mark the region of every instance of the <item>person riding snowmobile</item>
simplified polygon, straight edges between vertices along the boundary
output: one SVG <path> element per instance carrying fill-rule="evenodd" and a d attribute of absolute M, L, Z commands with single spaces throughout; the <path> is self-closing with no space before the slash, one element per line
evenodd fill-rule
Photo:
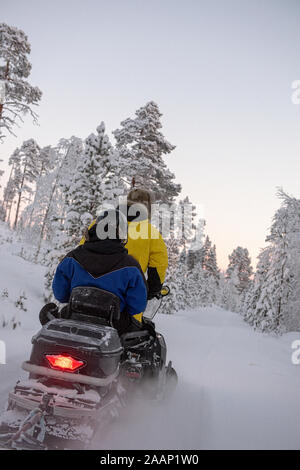
<path fill-rule="evenodd" d="M 120 298 L 121 321 L 117 328 L 120 332 L 128 331 L 132 322 L 131 318 L 145 309 L 147 302 L 147 283 L 139 263 L 129 254 L 124 246 L 127 240 L 127 220 L 123 220 L 123 231 L 121 227 L 121 220 L 122 214 L 117 210 L 110 210 L 105 212 L 98 217 L 95 224 L 90 227 L 86 235 L 85 243 L 67 254 L 57 267 L 52 286 L 55 298 L 62 303 L 68 302 L 73 288 L 80 286 L 97 287 L 115 294 Z M 99 234 L 100 228 L 102 230 L 100 239 Z M 124 231 L 124 225 L 126 229 L 126 235 Z"/>
<path fill-rule="evenodd" d="M 127 215 L 127 219 L 129 224 L 128 229 L 128 241 L 126 246 L 130 254 L 138 260 L 142 268 L 143 272 L 147 272 L 147 278 L 149 291 L 148 300 L 156 296 L 160 291 L 165 278 L 166 272 L 168 265 L 168 254 L 166 245 L 160 232 L 150 223 L 151 215 L 151 209 L 152 197 L 149 191 L 141 189 L 132 189 L 129 193 L 127 199 L 128 210 Z M 138 233 L 141 236 L 137 237 Z M 131 207 L 133 210 L 131 214 Z"/>
<path fill-rule="evenodd" d="M 148 300 L 154 298 L 161 290 L 165 277 L 168 264 L 168 254 L 166 245 L 161 234 L 149 221 L 151 217 L 151 204 L 152 200 L 151 193 L 147 190 L 135 188 L 131 190 L 127 197 L 128 240 L 126 246 L 129 255 L 133 256 L 139 263 L 144 273 L 147 273 L 148 293 Z M 140 321 L 142 320 L 142 312 L 134 317 Z M 80 245 L 84 245 L 87 239 L 84 237 L 80 240 Z M 89 229 L 95 224 L 94 220 Z"/>

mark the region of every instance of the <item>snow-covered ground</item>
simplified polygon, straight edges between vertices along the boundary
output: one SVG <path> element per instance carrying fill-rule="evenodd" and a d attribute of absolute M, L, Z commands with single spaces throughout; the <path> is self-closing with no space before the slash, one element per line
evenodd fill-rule
<path fill-rule="evenodd" d="M 37 331 L 40 326 L 38 318 L 38 313 L 43 303 L 43 284 L 44 268 L 26 261 L 17 255 L 21 249 L 17 243 L 12 244 L 3 242 L 0 237 L 0 337 L 0 341 L 5 341 L 6 349 L 6 365 L 0 364 L 0 409 L 4 406 L 8 392 L 19 376 L 26 376 L 20 372 L 20 363 L 27 358 L 31 349 L 31 337 L 34 331 Z M 1 328 L 3 320 L 8 321 L 15 315 L 22 325 L 14 330 L 10 324 L 5 328 Z M 28 299 L 24 301 L 24 306 L 28 311 L 19 310 L 15 307 L 14 303 L 22 293 L 23 291 Z M 8 291 L 8 298 L 1 298 L 4 290 Z M 0 234 L 3 235 L 3 229 Z"/>
<path fill-rule="evenodd" d="M 139 402 L 111 427 L 106 435 L 99 436 L 93 446 L 99 449 L 124 449 L 147 448 L 160 449 L 300 449 L 300 366 L 291 365 L 291 342 L 300 338 L 300 333 L 293 333 L 277 338 L 256 333 L 243 322 L 240 316 L 215 307 L 166 316 L 161 314 L 156 317 L 157 329 L 165 335 L 168 347 L 168 355 L 177 370 L 179 378 L 178 388 L 173 398 L 162 406 Z M 3 243 L 0 247 L 1 268 L 0 273 L 0 293 L 6 288 L 12 301 L 18 297 L 21 291 L 25 291 L 27 312 L 19 311 L 21 327 L 13 330 L 8 326 L 0 329 L 0 340 L 6 341 L 7 353 L 7 365 L 0 365 L 0 408 L 4 407 L 8 392 L 21 374 L 19 365 L 29 354 L 31 346 L 30 341 L 32 334 L 39 328 L 38 313 L 43 301 L 43 268 L 30 263 L 15 255 L 19 248 L 14 245 Z M 0 318 L 10 300 L 0 298 Z"/>

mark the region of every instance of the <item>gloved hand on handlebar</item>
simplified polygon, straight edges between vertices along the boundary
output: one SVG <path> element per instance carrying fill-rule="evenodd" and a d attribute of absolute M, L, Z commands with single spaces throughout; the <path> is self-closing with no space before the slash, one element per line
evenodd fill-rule
<path fill-rule="evenodd" d="M 153 298 L 157 298 L 157 300 L 160 296 L 160 289 L 159 291 L 153 292 L 149 292 L 148 295 L 148 300 L 152 300 Z"/>

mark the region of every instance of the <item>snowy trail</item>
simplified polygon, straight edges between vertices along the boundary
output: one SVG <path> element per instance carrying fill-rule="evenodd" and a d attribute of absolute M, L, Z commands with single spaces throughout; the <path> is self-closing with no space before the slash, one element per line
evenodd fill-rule
<path fill-rule="evenodd" d="M 184 312 L 174 315 L 156 315 L 156 328 L 164 334 L 168 347 L 168 359 L 172 360 L 180 378 L 176 393 L 168 403 L 161 405 L 141 402 L 131 409 L 102 436 L 95 441 L 94 448 L 103 449 L 215 449 L 290 449 L 300 449 L 300 367 L 291 364 L 291 341 L 300 338 L 300 333 L 293 333 L 277 338 L 256 333 L 244 323 L 238 315 L 215 307 Z M 29 263 L 10 253 L 5 245 L 0 247 L 1 260 L 0 281 L 0 292 L 6 287 L 12 296 L 18 295 L 20 290 L 26 290 L 28 312 L 19 312 L 23 327 L 14 331 L 0 327 L 0 340 L 5 340 L 7 348 L 7 365 L 0 365 L 0 408 L 4 407 L 9 391 L 21 375 L 20 366 L 23 360 L 29 356 L 31 336 L 39 329 L 37 314 L 42 304 L 43 282 L 43 268 Z"/>
<path fill-rule="evenodd" d="M 293 333 L 278 339 L 253 332 L 237 315 L 218 308 L 208 308 L 173 316 L 159 315 L 156 322 L 159 330 L 164 333 L 168 346 L 169 354 L 179 374 L 179 385 L 176 393 L 169 404 L 162 407 L 141 404 L 126 417 L 123 422 L 116 424 L 107 438 L 99 442 L 99 448 L 225 449 L 253 449 L 300 448 L 300 367 L 291 364 L 291 342 L 295 339 L 300 338 L 300 334 Z"/>

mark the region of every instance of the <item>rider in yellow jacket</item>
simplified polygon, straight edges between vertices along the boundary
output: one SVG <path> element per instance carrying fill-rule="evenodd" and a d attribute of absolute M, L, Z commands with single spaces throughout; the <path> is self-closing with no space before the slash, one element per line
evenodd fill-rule
<path fill-rule="evenodd" d="M 127 201 L 128 207 L 128 241 L 125 247 L 128 251 L 128 254 L 134 257 L 139 263 L 144 273 L 147 273 L 147 279 L 149 292 L 148 299 L 153 298 L 159 292 L 164 281 L 166 272 L 168 265 L 168 257 L 167 248 L 162 236 L 158 230 L 149 222 L 149 218 L 151 202 L 151 196 L 148 191 L 139 189 L 132 189 L 128 195 Z M 136 213 L 130 214 L 130 207 L 137 204 L 140 208 L 139 217 L 136 217 Z M 134 316 L 137 320 L 141 321 L 142 313 Z M 85 243 L 85 237 L 83 237 L 80 243 L 80 245 Z M 90 229 L 96 222 L 96 220 L 91 223 Z"/>

